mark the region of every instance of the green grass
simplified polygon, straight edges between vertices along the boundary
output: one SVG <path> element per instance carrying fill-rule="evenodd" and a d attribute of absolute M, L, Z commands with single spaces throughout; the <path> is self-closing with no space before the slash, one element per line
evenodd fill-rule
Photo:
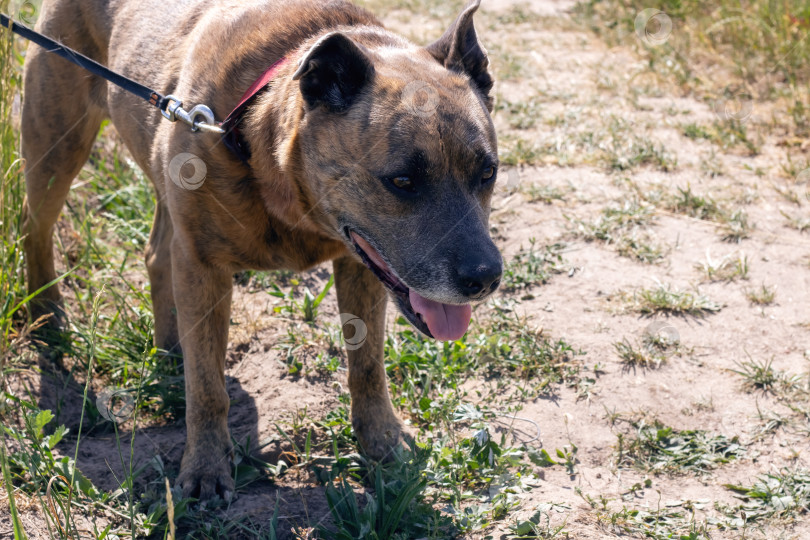
<path fill-rule="evenodd" d="M 639 343 L 634 343 L 625 338 L 613 344 L 615 352 L 626 368 L 631 369 L 639 368 L 648 369 L 654 369 L 660 367 L 671 355 L 679 353 L 680 349 L 679 338 L 666 332 L 667 327 L 663 327 L 665 331 L 654 334 L 645 333 Z"/>
<path fill-rule="evenodd" d="M 687 186 L 686 189 L 678 187 L 672 197 L 665 202 L 667 208 L 675 212 L 689 216 L 697 219 L 717 221 L 721 219 L 723 215 L 723 211 L 718 203 L 713 198 L 693 192 L 691 186 Z"/>
<path fill-rule="evenodd" d="M 610 139 L 611 145 L 606 147 L 604 159 L 610 169 L 616 171 L 627 171 L 645 165 L 651 165 L 660 170 L 666 172 L 674 170 L 677 166 L 677 157 L 665 149 L 663 145 L 643 137 L 634 136 L 627 138 L 619 134 L 615 134 Z"/>
<path fill-rule="evenodd" d="M 502 165 L 512 166 L 536 165 L 543 162 L 544 157 L 550 155 L 549 152 L 539 147 L 534 143 L 527 139 L 520 137 L 502 137 L 500 143 L 499 158 Z"/>
<path fill-rule="evenodd" d="M 741 252 L 723 257 L 718 260 L 713 259 L 707 250 L 706 260 L 698 263 L 696 267 L 703 275 L 705 281 L 714 282 L 722 281 L 725 282 L 732 282 L 738 280 L 747 280 L 749 276 L 749 261 L 747 256 Z"/>
<path fill-rule="evenodd" d="M 19 137 L 12 123 L 14 97 L 21 83 L 21 66 L 13 38 L 3 29 L 0 33 L 0 380 L 4 388 L 7 373 L 13 368 L 11 359 L 22 353 L 30 327 L 25 324 L 25 290 L 21 241 L 22 219 L 20 211 L 23 199 L 22 164 L 19 153 Z M 3 426 L 0 430 L 0 463 L 3 475 L 3 485 L 8 498 L 11 531 L 15 540 L 27 537 L 18 509 L 16 499 L 19 495 L 13 480 L 16 450 L 12 446 L 13 437 L 8 433 L 6 425 L 7 419 L 3 417 Z M 0 11 L 7 13 L 9 5 L 6 0 L 0 0 Z M 4 405 L 3 412 L 10 408 Z M 46 510 L 46 517 L 51 514 Z"/>
<path fill-rule="evenodd" d="M 495 113 L 502 111 L 508 119 L 509 124 L 511 128 L 522 130 L 530 129 L 534 127 L 540 117 L 542 109 L 541 102 L 536 98 L 524 101 L 514 102 L 504 99 L 498 101 L 495 107 Z"/>
<path fill-rule="evenodd" d="M 650 226 L 656 221 L 655 207 L 636 198 L 626 198 L 605 207 L 595 219 L 589 220 L 576 219 L 571 221 L 573 226 L 573 233 L 586 241 L 596 241 L 615 246 L 616 251 L 622 256 L 647 264 L 655 264 L 661 262 L 665 257 L 668 250 L 664 245 L 655 238 L 651 231 Z"/>
<path fill-rule="evenodd" d="M 541 184 L 531 183 L 520 190 L 526 195 L 528 202 L 532 203 L 541 202 L 547 204 L 552 204 L 555 200 L 566 201 L 566 195 L 574 188 L 563 189 L 547 184 Z"/>
<path fill-rule="evenodd" d="M 810 230 L 810 218 L 805 217 L 802 215 L 794 216 L 782 211 L 779 212 L 786 218 L 786 226 L 790 228 L 798 231 L 801 233 Z"/>
<path fill-rule="evenodd" d="M 630 435 L 619 434 L 617 446 L 617 463 L 619 467 L 631 467 L 654 473 L 682 474 L 686 472 L 704 474 L 721 464 L 727 463 L 744 455 L 745 450 L 736 437 L 730 438 L 700 430 L 677 430 L 664 425 L 657 421 L 648 424 L 642 421 L 631 423 L 634 430 Z"/>
<path fill-rule="evenodd" d="M 592 0 L 579 3 L 576 9 L 579 20 L 611 44 L 624 43 L 634 46 L 644 57 L 649 70 L 699 94 L 708 94 L 711 103 L 737 98 L 748 100 L 746 88 L 755 88 L 751 97 L 755 108 L 760 100 L 780 100 L 790 119 L 789 129 L 802 137 L 810 133 L 807 111 L 810 97 L 806 89 L 810 76 L 810 44 L 805 38 L 810 10 L 803 0 L 788 0 L 781 2 L 754 0 L 745 4 L 730 0 L 703 2 L 696 0 L 667 0 L 652 6 L 641 0 Z M 650 45 L 637 38 L 635 25 L 637 14 L 650 6 L 662 10 L 672 22 L 672 31 L 661 44 Z M 737 120 L 736 124 L 726 128 L 727 138 L 735 137 L 754 152 L 758 147 L 743 130 L 747 115 L 722 120 Z M 694 126 L 685 128 L 687 135 L 695 137 L 713 136 L 709 130 Z"/>
<path fill-rule="evenodd" d="M 575 234 L 587 241 L 601 241 L 609 244 L 619 242 L 619 233 L 631 230 L 638 226 L 644 226 L 653 222 L 655 218 L 653 206 L 645 204 L 635 199 L 626 199 L 603 209 L 600 215 L 592 221 L 574 220 Z"/>
<path fill-rule="evenodd" d="M 748 358 L 750 360 L 742 361 L 737 363 L 737 369 L 731 371 L 743 378 L 743 385 L 749 391 L 760 391 L 773 393 L 779 395 L 784 395 L 800 387 L 801 379 L 798 375 L 790 375 L 777 369 L 773 368 L 773 359 L 765 360 L 756 360 Z"/>
<path fill-rule="evenodd" d="M 660 284 L 651 288 L 644 288 L 637 290 L 632 294 L 624 293 L 620 295 L 631 311 L 635 311 L 644 315 L 652 315 L 657 314 L 701 317 L 707 314 L 720 311 L 723 306 L 697 291 L 685 291 L 673 289 L 671 285 Z"/>
<path fill-rule="evenodd" d="M 547 283 L 552 275 L 564 272 L 562 252 L 565 246 L 561 244 L 548 245 L 541 249 L 535 248 L 536 240 L 532 237 L 529 241 L 529 250 L 522 249 L 505 265 L 502 281 L 503 290 L 510 292 L 527 289 L 537 285 Z"/>
<path fill-rule="evenodd" d="M 753 304 L 760 306 L 764 306 L 771 305 L 775 300 L 776 294 L 776 290 L 774 286 L 768 286 L 763 283 L 759 288 L 749 289 L 745 291 L 746 298 Z"/>
<path fill-rule="evenodd" d="M 563 504 L 548 503 L 539 505 L 536 511 L 529 517 L 516 523 L 510 527 L 511 535 L 507 537 L 511 540 L 535 539 L 550 540 L 557 538 L 569 538 L 568 533 L 565 529 L 565 523 L 558 525 L 552 525 L 552 512 L 562 512 L 571 508 Z"/>
<path fill-rule="evenodd" d="M 624 536 L 629 535 L 640 538 L 650 538 L 656 540 L 708 540 L 712 538 L 710 532 L 712 528 L 706 520 L 700 522 L 695 515 L 696 511 L 706 507 L 706 501 L 677 500 L 673 501 L 659 501 L 655 508 L 648 505 L 641 507 L 627 505 L 635 492 L 651 487 L 652 482 L 647 478 L 643 484 L 637 483 L 623 496 L 620 509 L 615 510 L 609 505 L 612 501 L 601 495 L 597 499 L 584 493 L 577 487 L 577 492 L 594 511 L 597 523 L 612 535 Z"/>
<path fill-rule="evenodd" d="M 513 395 L 522 399 L 553 394 L 560 384 L 580 388 L 590 383 L 577 356 L 583 354 L 563 339 L 554 339 L 531 327 L 531 323 L 509 309 L 496 308 L 490 322 L 472 330 L 461 340 L 450 343 L 438 343 L 425 339 L 407 327 L 388 337 L 386 344 L 386 364 L 394 400 L 398 407 L 416 422 L 425 422 L 425 429 L 435 413 L 435 405 L 430 393 L 436 392 L 440 395 L 449 390 L 455 391 L 470 377 L 483 377 L 492 383 L 488 392 L 507 403 Z M 510 390 L 508 382 L 510 378 L 518 384 Z"/>
<path fill-rule="evenodd" d="M 619 255 L 647 264 L 658 264 L 664 260 L 669 250 L 669 248 L 659 241 L 648 231 L 641 232 L 634 230 L 632 232 L 620 235 L 616 242 L 616 250 Z"/>
<path fill-rule="evenodd" d="M 746 212 L 741 208 L 735 208 L 730 206 L 727 201 L 719 201 L 710 195 L 694 191 L 690 185 L 670 190 L 663 186 L 651 186 L 643 187 L 632 181 L 628 181 L 629 186 L 640 200 L 656 207 L 696 219 L 714 222 L 718 224 L 718 229 L 724 241 L 738 243 L 749 237 L 755 227 L 749 220 Z"/>
<path fill-rule="evenodd" d="M 755 523 L 769 519 L 778 518 L 789 523 L 798 520 L 800 515 L 806 515 L 810 509 L 810 471 L 799 468 L 789 469 L 785 468 L 780 471 L 759 476 L 752 485 L 736 484 L 726 484 L 726 488 L 734 492 L 741 501 L 739 505 L 721 507 L 725 514 L 734 526 L 743 527 L 747 522 Z"/>

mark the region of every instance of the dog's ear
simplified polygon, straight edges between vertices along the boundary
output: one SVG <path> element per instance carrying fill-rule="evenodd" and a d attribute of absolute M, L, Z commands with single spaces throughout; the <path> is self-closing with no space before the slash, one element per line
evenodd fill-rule
<path fill-rule="evenodd" d="M 292 78 L 300 81 L 300 90 L 307 103 L 311 108 L 323 103 L 330 111 L 339 112 L 348 108 L 373 75 L 375 69 L 370 59 L 357 44 L 344 34 L 335 32 L 328 34 L 317 41 L 302 58 L 297 69 Z"/>
<path fill-rule="evenodd" d="M 476 87 L 485 99 L 488 109 L 492 111 L 492 99 L 489 93 L 493 85 L 493 80 L 487 68 L 489 63 L 486 50 L 479 41 L 473 23 L 473 15 L 477 10 L 480 4 L 480 0 L 471 0 L 455 21 L 437 41 L 426 48 L 442 65 L 451 70 L 469 75 Z"/>

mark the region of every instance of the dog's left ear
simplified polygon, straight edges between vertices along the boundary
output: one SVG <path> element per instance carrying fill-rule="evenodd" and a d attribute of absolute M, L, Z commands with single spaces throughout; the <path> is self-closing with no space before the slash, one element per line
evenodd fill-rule
<path fill-rule="evenodd" d="M 325 35 L 319 39 L 302 58 L 296 71 L 292 76 L 293 80 L 299 80 L 300 90 L 310 108 L 323 103 L 330 111 L 340 112 L 348 108 L 373 75 L 374 69 L 372 62 L 356 43 L 344 34 L 336 32 Z"/>
<path fill-rule="evenodd" d="M 455 21 L 437 41 L 427 47 L 428 52 L 448 69 L 469 75 L 473 82 L 484 98 L 488 109 L 492 111 L 492 98 L 489 93 L 493 85 L 493 80 L 487 69 L 489 64 L 486 50 L 479 41 L 473 23 L 473 15 L 477 10 L 480 4 L 480 0 L 471 0 Z"/>

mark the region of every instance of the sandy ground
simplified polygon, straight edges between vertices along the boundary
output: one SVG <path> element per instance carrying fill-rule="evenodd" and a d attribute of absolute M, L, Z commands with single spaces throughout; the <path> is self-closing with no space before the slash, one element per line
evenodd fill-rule
<path fill-rule="evenodd" d="M 784 214 L 808 217 L 808 201 L 798 206 L 778 194 L 773 185 L 807 189 L 779 171 L 785 152 L 778 135 L 764 136 L 757 155 L 682 136 L 682 123 L 711 123 L 716 116 L 711 104 L 645 76 L 645 65 L 629 46 L 609 47 L 570 21 L 571 2 L 530 1 L 531 20 L 513 29 L 497 17 L 514 12 L 511 2 L 487 2 L 478 19 L 483 42 L 492 49 L 496 73 L 504 71 L 502 50 L 516 54 L 522 63 L 518 73 L 501 77 L 495 89 L 500 100 L 537 100 L 536 123 L 531 129 L 515 130 L 502 110 L 495 117 L 503 138 L 519 136 L 549 150 L 544 165 L 502 171 L 499 193 L 494 204 L 492 226 L 507 260 L 534 237 L 540 246 L 565 241 L 564 264 L 571 271 L 555 275 L 548 284 L 532 290 L 534 298 L 522 301 L 518 309 L 552 336 L 560 336 L 585 353 L 578 359 L 589 369 L 599 366 L 598 378 L 585 399 L 571 389 L 561 389 L 554 398 L 526 402 L 520 415 L 540 425 L 542 446 L 551 451 L 573 442 L 579 447 L 577 473 L 569 476 L 561 466 L 544 469 L 538 487 L 523 495 L 522 517 L 544 503 L 560 504 L 551 523 L 564 524 L 572 539 L 618 538 L 619 533 L 596 522 L 596 514 L 580 494 L 611 499 L 610 507 L 656 508 L 662 501 L 706 499 L 712 502 L 735 502 L 725 483 L 749 484 L 760 474 L 791 466 L 808 466 L 808 420 L 797 419 L 792 427 L 757 437 L 763 423 L 759 416 L 770 411 L 792 417 L 785 403 L 767 394 L 745 391 L 741 377 L 732 372 L 742 360 L 772 360 L 776 369 L 803 375 L 810 367 L 810 237 L 787 226 Z M 314 418 L 336 407 L 345 375 L 326 380 L 290 377 L 280 364 L 277 346 L 285 331 L 268 314 L 272 299 L 236 293 L 233 330 L 227 375 L 234 404 L 229 419 L 236 438 L 264 439 L 276 435 L 274 424 L 304 409 Z M 740 243 L 725 242 L 715 223 L 661 210 L 648 232 L 668 251 L 662 262 L 651 266 L 619 255 L 614 246 L 581 240 L 572 233 L 572 218 L 594 219 L 604 207 L 631 196 L 628 179 L 642 186 L 685 187 L 743 207 L 755 229 Z M 704 475 L 650 476 L 652 486 L 626 495 L 645 474 L 615 467 L 617 435 L 623 425 L 611 425 L 607 411 L 658 420 L 677 429 L 705 429 L 750 443 L 746 456 Z M 655 319 L 628 312 L 617 293 L 655 286 L 658 282 L 701 292 L 724 307 L 702 318 L 673 317 L 665 320 L 678 331 L 684 353 L 669 358 L 658 370 L 626 370 L 613 346 L 625 337 L 636 341 Z M 300 524 L 328 513 L 322 491 L 307 474 L 288 474 L 276 483 L 260 482 L 241 492 L 227 514 L 268 516 L 279 493 L 285 519 Z M 603 132 L 614 118 L 629 126 L 624 136 L 639 136 L 659 144 L 678 161 L 668 173 L 649 164 L 616 174 L 587 156 L 589 150 L 574 143 L 579 132 Z M 84 439 L 78 465 L 101 488 L 115 487 L 110 470 L 120 470 L 111 433 Z M 136 461 L 144 462 L 157 454 L 168 464 L 179 463 L 185 432 L 181 424 L 139 430 L 136 440 Z M 696 263 L 743 252 L 751 266 L 747 281 L 706 282 Z M 381 12 L 388 26 L 421 41 L 438 34 L 447 21 L 401 11 Z M 746 538 L 810 538 L 810 524 L 799 523 L 748 531 Z M 753 306 L 744 293 L 763 284 L 777 288 L 774 304 Z M 530 202 L 531 187 L 560 189 L 564 200 Z M 772 112 L 757 105 L 748 121 L 754 125 Z M 326 317 L 337 315 L 335 296 L 331 293 L 323 309 Z M 508 523 L 474 536 L 501 536 Z M 714 532 L 711 538 L 740 538 L 737 532 Z M 706 173 L 706 161 L 716 164 L 720 173 L 713 177 Z M 280 446 L 271 443 L 264 457 L 277 457 Z M 324 283 L 324 269 L 310 275 L 313 282 Z M 25 520 L 37 520 L 35 506 L 24 513 Z"/>

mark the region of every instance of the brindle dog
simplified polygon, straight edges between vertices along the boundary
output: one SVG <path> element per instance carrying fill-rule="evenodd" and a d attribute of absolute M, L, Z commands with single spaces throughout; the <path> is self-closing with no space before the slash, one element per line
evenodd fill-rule
<path fill-rule="evenodd" d="M 129 77 L 192 104 L 209 104 L 218 119 L 226 118 L 247 88 L 274 62 L 287 58 L 270 83 L 250 104 L 240 128 L 250 159 L 241 160 L 224 146 L 216 133 L 192 133 L 187 125 L 165 122 L 157 110 L 117 87 L 36 46 L 30 46 L 25 64 L 22 128 L 27 187 L 25 244 L 29 289 L 35 291 L 55 278 L 52 232 L 72 182 L 87 159 L 103 119 L 110 119 L 137 163 L 155 184 L 157 205 L 146 257 L 154 310 L 155 346 L 168 351 L 182 351 L 185 367 L 187 441 L 177 481 L 186 494 L 205 498 L 233 493 L 224 369 L 234 272 L 245 269 L 305 269 L 332 260 L 340 312 L 356 315 L 367 327 L 365 343 L 348 351 L 352 425 L 363 450 L 372 458 L 384 459 L 406 436 L 389 398 L 383 362 L 384 320 L 388 295 L 412 324 L 424 334 L 445 340 L 460 338 L 470 322 L 470 303 L 482 300 L 498 287 L 503 262 L 488 233 L 488 216 L 498 162 L 487 55 L 472 24 L 479 0 L 471 1 L 441 38 L 424 48 L 386 30 L 371 13 L 344 1 L 192 0 L 169 6 L 162 0 L 44 0 L 37 29 Z M 59 289 L 53 285 L 37 297 L 33 314 L 54 313 L 51 322 L 57 329 L 62 322 Z M 182 181 L 202 170 L 206 177 L 192 187 Z M 198 157 L 178 168 L 180 154 Z"/>

